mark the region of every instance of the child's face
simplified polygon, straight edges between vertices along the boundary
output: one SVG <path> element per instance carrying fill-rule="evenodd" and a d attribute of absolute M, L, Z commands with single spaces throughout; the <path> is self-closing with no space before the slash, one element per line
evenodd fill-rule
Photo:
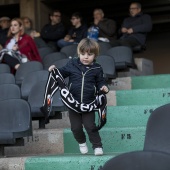
<path fill-rule="evenodd" d="M 81 63 L 85 65 L 89 65 L 93 63 L 95 56 L 95 54 L 86 52 L 84 53 L 80 53 L 80 57 L 79 55 Z"/>

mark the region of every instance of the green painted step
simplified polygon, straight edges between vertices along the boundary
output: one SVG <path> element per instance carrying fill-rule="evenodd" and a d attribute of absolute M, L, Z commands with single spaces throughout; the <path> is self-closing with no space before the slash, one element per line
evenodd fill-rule
<path fill-rule="evenodd" d="M 112 154 L 100 156 L 95 156 L 91 154 L 83 155 L 79 154 L 75 155 L 69 155 L 63 154 L 65 155 L 50 156 L 32 157 L 27 159 L 25 163 L 25 170 L 100 170 L 101 168 L 105 163 L 105 162 L 114 157 L 118 154 Z"/>
<path fill-rule="evenodd" d="M 107 122 L 105 126 L 106 127 L 133 127 L 142 126 L 146 126 L 148 119 L 152 111 L 156 109 L 156 108 L 160 106 L 161 105 L 149 105 L 151 106 L 145 105 L 135 105 L 131 106 L 108 106 L 107 109 Z M 98 118 L 96 115 L 96 120 L 98 120 Z"/>
<path fill-rule="evenodd" d="M 163 75 L 159 75 L 145 76 L 135 76 L 131 78 L 131 83 L 132 89 L 147 89 L 152 88 L 150 89 L 157 88 L 170 88 L 170 74 L 161 74 Z"/>
<path fill-rule="evenodd" d="M 117 128 L 105 128 L 105 127 L 99 131 L 102 139 L 104 153 L 111 153 L 115 152 L 122 153 L 130 151 L 139 150 L 143 149 L 144 144 L 145 132 L 146 127 L 137 127 Z M 80 153 L 78 144 L 74 138 L 72 133 L 70 129 L 65 129 L 64 132 L 64 153 Z M 87 134 L 86 133 L 87 140 L 87 144 L 89 149 L 89 153 L 93 153 L 92 147 L 90 142 L 89 142 Z"/>
<path fill-rule="evenodd" d="M 153 104 L 163 105 L 169 103 L 170 103 L 170 88 L 160 88 L 156 89 L 146 89 L 128 90 L 124 90 L 116 91 L 116 102 L 117 106 L 138 105 L 155 105 Z"/>

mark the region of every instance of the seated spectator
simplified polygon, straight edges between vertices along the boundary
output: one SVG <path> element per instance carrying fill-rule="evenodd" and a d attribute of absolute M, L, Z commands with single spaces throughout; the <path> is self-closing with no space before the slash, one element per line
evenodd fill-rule
<path fill-rule="evenodd" d="M 78 44 L 82 39 L 87 37 L 87 27 L 86 25 L 82 23 L 82 17 L 80 13 L 76 12 L 77 13 L 73 13 L 71 18 L 71 22 L 73 26 L 73 27 L 70 28 L 68 34 L 63 38 L 65 39 L 60 39 L 57 43 L 58 47 L 61 48 L 68 45 L 74 44 Z"/>
<path fill-rule="evenodd" d="M 41 32 L 41 36 L 49 45 L 50 46 L 54 49 L 56 49 L 56 43 L 59 39 L 64 38 L 66 29 L 61 20 L 61 12 L 58 10 L 56 10 L 51 13 L 50 18 L 51 22 L 50 23 L 45 25 L 42 29 Z"/>
<path fill-rule="evenodd" d="M 0 20 L 0 28 L 1 26 L 0 33 L 0 50 L 3 48 L 7 40 L 7 36 L 10 25 L 10 18 L 8 17 L 1 17 Z"/>
<path fill-rule="evenodd" d="M 99 28 L 99 35 L 98 33 L 99 40 L 108 42 L 111 41 L 115 40 L 116 38 L 116 22 L 114 20 L 106 18 L 104 18 L 104 13 L 102 9 L 95 9 L 93 13 L 94 21 L 94 23 L 93 24 Z"/>
<path fill-rule="evenodd" d="M 31 36 L 34 40 L 38 48 L 45 47 L 47 47 L 47 45 L 44 40 L 40 37 L 40 33 L 38 32 L 34 29 L 33 30 L 33 25 L 31 19 L 28 17 L 23 17 L 21 18 L 23 21 L 25 33 Z"/>
<path fill-rule="evenodd" d="M 150 15 L 146 14 L 143 14 L 141 10 L 141 4 L 137 2 L 132 2 L 129 9 L 130 13 L 130 17 L 125 18 L 121 27 L 120 33 L 121 31 L 121 35 L 120 39 L 115 41 L 111 42 L 111 44 L 113 47 L 118 46 L 128 46 L 132 48 L 138 45 L 145 45 L 147 33 L 151 31 L 152 29 L 152 23 Z"/>
<path fill-rule="evenodd" d="M 32 38 L 28 35 L 24 33 L 24 28 L 22 20 L 18 18 L 15 18 L 11 20 L 11 25 L 8 34 L 9 39 L 7 41 L 4 49 L 2 50 L 1 51 L 0 60 L 8 64 L 10 67 L 15 69 L 16 70 L 19 68 L 20 64 L 29 61 L 37 61 L 41 62 L 41 59 L 36 46 Z"/>

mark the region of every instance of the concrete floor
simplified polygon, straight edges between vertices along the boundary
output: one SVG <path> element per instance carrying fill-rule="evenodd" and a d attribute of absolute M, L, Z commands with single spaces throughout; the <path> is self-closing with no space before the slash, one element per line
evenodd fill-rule
<path fill-rule="evenodd" d="M 152 60 L 154 65 L 154 74 L 169 74 L 170 72 L 170 30 L 169 32 L 155 33 L 148 35 L 147 42 L 147 47 L 146 51 L 145 51 L 141 53 L 134 54 L 134 57 L 142 58 L 146 58 Z"/>

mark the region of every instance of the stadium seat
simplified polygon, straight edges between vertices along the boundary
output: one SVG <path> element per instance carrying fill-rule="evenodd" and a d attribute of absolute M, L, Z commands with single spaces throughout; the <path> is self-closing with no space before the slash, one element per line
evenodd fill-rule
<path fill-rule="evenodd" d="M 61 59 L 68 58 L 64 53 L 58 52 L 53 52 L 55 53 L 51 53 L 44 57 L 43 64 L 44 69 L 47 70 L 48 70 L 49 67 L 56 61 Z"/>
<path fill-rule="evenodd" d="M 19 86 L 15 84 L 1 84 L 0 87 L 0 102 L 1 100 L 12 99 L 19 99 L 21 98 L 21 94 Z"/>
<path fill-rule="evenodd" d="M 169 124 L 170 116 L 170 104 L 166 104 L 154 110 L 154 111 L 149 118 L 146 131 L 145 141 L 144 146 L 144 150 L 151 151 L 155 151 L 164 152 L 170 154 L 170 132 L 169 134 L 170 128 L 170 122 Z"/>
<path fill-rule="evenodd" d="M 170 155 L 163 153 L 159 152 L 139 151 L 135 151 L 137 152 L 132 152 L 119 155 L 107 161 L 101 170 L 169 170 L 170 168 Z"/>
<path fill-rule="evenodd" d="M 114 79 L 112 78 L 116 78 L 116 76 L 115 63 L 114 58 L 110 57 L 112 56 L 105 55 L 101 55 L 97 57 L 96 60 L 102 67 L 103 69 L 104 76 L 106 79 L 107 80 L 111 78 Z"/>
<path fill-rule="evenodd" d="M 105 55 L 106 53 L 111 47 L 110 43 L 106 42 L 99 42 L 101 41 L 98 42 L 99 46 L 99 54 L 101 55 Z"/>
<path fill-rule="evenodd" d="M 69 45 L 62 48 L 61 48 L 60 52 L 64 53 L 67 57 L 67 58 L 72 57 L 74 57 L 77 52 L 77 44 L 72 44 L 74 45 Z"/>
<path fill-rule="evenodd" d="M 138 52 L 142 52 L 142 51 L 146 50 L 146 45 L 138 45 L 132 48 L 133 52 L 138 53 Z"/>
<path fill-rule="evenodd" d="M 115 61 L 115 65 L 116 69 L 127 69 L 129 67 L 135 67 L 135 64 L 132 51 L 131 48 L 124 46 L 119 46 L 117 47 L 113 47 L 109 49 L 106 53 L 106 55 L 109 55 L 113 57 Z"/>
<path fill-rule="evenodd" d="M 45 90 L 46 85 L 47 81 L 39 81 L 41 82 L 37 82 L 36 85 L 34 85 L 29 94 L 28 99 L 29 105 L 30 103 L 32 119 L 35 120 L 39 120 L 39 128 L 45 128 L 44 114 L 40 111 L 40 107 L 44 106 L 43 105 Z M 60 92 L 58 90 L 53 97 L 53 102 L 52 107 L 51 118 L 61 118 L 61 112 L 66 110 L 66 108 L 62 101 L 60 96 Z"/>
<path fill-rule="evenodd" d="M 7 146 L 22 146 L 24 145 L 24 141 L 23 137 L 30 136 L 32 136 L 32 130 L 31 117 L 29 104 L 25 101 L 21 99 L 10 99 L 6 100 L 0 101 L 0 112 L 1 116 L 0 121 L 0 156 L 3 156 L 4 154 L 4 147 Z"/>
<path fill-rule="evenodd" d="M 28 96 L 32 88 L 37 82 L 46 80 L 47 81 L 49 73 L 47 70 L 41 70 L 37 71 L 27 74 L 23 80 L 21 86 L 21 97 L 25 100 L 29 99 L 28 98 Z"/>
<path fill-rule="evenodd" d="M 13 74 L 9 73 L 1 73 L 0 76 L 0 85 L 3 84 L 15 84 L 15 78 Z"/>
<path fill-rule="evenodd" d="M 145 139 L 143 151 L 137 151 L 125 153 L 115 157 L 106 162 L 102 170 L 112 170 L 113 168 L 121 170 L 147 170 L 145 169 L 154 170 L 169 170 L 170 168 L 170 144 L 169 146 L 170 140 L 170 132 L 169 134 L 170 126 L 170 122 L 169 124 L 170 116 L 170 104 L 166 104 L 164 105 L 159 107 L 152 112 L 149 118 L 147 123 Z"/>
<path fill-rule="evenodd" d="M 2 63 L 0 65 L 0 74 L 3 73 L 10 73 L 11 72 L 10 69 L 9 65 Z"/>
<path fill-rule="evenodd" d="M 41 63 L 37 61 L 28 61 L 30 62 L 22 63 L 18 69 L 17 70 L 15 76 L 16 84 L 21 85 L 22 82 L 25 76 L 29 73 L 40 70 L 43 70 L 43 66 L 42 63 Z"/>
<path fill-rule="evenodd" d="M 49 47 L 41 47 L 43 48 L 38 48 L 38 51 L 42 59 L 43 60 L 45 56 L 53 52 L 53 49 Z"/>

